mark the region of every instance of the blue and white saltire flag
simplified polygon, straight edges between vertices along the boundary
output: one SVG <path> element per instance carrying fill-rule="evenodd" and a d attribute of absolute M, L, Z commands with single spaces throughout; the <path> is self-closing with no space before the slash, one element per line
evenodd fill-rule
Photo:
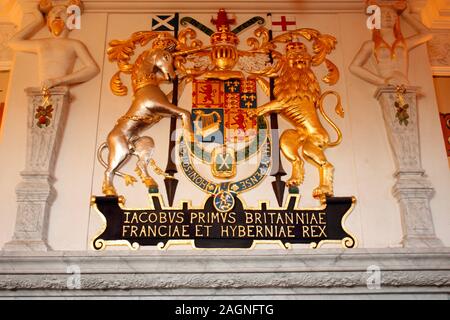
<path fill-rule="evenodd" d="M 176 32 L 178 28 L 178 15 L 176 14 L 165 14 L 163 15 L 154 15 L 152 18 L 152 31 L 167 31 Z"/>

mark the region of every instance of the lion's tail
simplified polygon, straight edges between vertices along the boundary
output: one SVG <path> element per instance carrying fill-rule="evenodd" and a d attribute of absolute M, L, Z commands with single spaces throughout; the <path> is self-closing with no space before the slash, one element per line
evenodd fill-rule
<path fill-rule="evenodd" d="M 341 103 L 341 99 L 338 93 L 334 91 L 325 91 L 321 96 L 318 105 L 320 112 L 325 119 L 333 128 L 336 132 L 338 137 L 335 141 L 327 143 L 329 147 L 333 147 L 338 145 L 341 143 L 342 139 L 342 133 L 335 123 L 331 120 L 325 112 L 323 107 L 323 103 L 326 96 L 330 94 L 334 95 L 337 99 L 337 101 L 335 109 L 336 112 L 339 116 L 344 117 L 344 111 Z"/>
<path fill-rule="evenodd" d="M 105 142 L 103 142 L 99 147 L 97 151 L 97 158 L 100 163 L 105 169 L 108 168 L 108 164 L 105 161 L 102 156 L 105 149 L 108 149 L 107 143 Z M 118 176 L 124 179 L 125 179 L 126 185 L 132 184 L 132 183 L 136 181 L 136 179 L 132 176 L 118 171 L 113 172 Z"/>

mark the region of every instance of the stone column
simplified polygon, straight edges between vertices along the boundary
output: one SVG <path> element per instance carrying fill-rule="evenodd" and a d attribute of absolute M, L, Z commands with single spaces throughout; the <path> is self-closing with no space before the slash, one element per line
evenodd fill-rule
<path fill-rule="evenodd" d="M 13 240 L 5 244 L 2 250 L 15 250 L 46 251 L 51 249 L 47 243 L 48 224 L 50 208 L 55 198 L 55 191 L 53 187 L 55 162 L 57 155 L 69 105 L 69 89 L 65 87 L 58 87 L 49 90 L 51 95 L 48 103 L 50 107 L 43 107 L 44 97 L 40 88 L 29 88 L 25 90 L 29 99 L 28 106 L 26 159 L 25 170 L 21 172 L 22 180 L 16 187 L 17 202 L 18 206 Z"/>
<path fill-rule="evenodd" d="M 7 44 L 11 37 L 16 31 L 16 26 L 11 23 L 4 23 L 0 22 L 0 71 L 7 70 L 11 69 L 13 53 L 11 49 L 9 48 Z"/>
<path fill-rule="evenodd" d="M 397 170 L 394 174 L 396 181 L 392 191 L 399 204 L 401 215 L 403 234 L 402 243 L 404 247 L 428 247 L 443 246 L 442 242 L 436 237 L 429 202 L 434 193 L 434 189 L 426 176 L 421 164 L 417 108 L 417 87 L 407 87 L 403 95 L 405 102 L 410 106 L 407 110 L 409 116 L 407 123 L 401 122 L 396 115 L 398 110 L 395 106 L 396 96 L 396 88 L 389 86 L 378 88 L 375 96 L 381 105 L 387 133 Z"/>

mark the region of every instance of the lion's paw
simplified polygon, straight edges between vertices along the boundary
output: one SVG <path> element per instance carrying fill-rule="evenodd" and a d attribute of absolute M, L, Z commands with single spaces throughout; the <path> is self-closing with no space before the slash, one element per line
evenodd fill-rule
<path fill-rule="evenodd" d="M 291 178 L 289 179 L 288 179 L 286 183 L 287 187 L 291 187 L 300 186 L 302 184 L 303 180 L 302 178 Z"/>
<path fill-rule="evenodd" d="M 329 196 L 333 196 L 333 191 L 332 187 L 324 185 L 321 185 L 313 190 L 313 197 L 316 198 L 321 198 Z"/>

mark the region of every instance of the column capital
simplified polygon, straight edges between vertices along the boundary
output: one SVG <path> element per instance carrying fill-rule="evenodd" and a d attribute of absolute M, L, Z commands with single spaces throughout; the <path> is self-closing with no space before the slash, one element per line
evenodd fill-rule
<path fill-rule="evenodd" d="M 377 87 L 377 89 L 374 95 L 375 99 L 379 99 L 382 94 L 387 93 L 395 93 L 397 92 L 397 88 L 395 86 L 389 85 L 385 85 L 387 86 L 381 86 Z M 406 95 L 407 94 L 411 94 L 412 93 L 419 94 L 421 88 L 417 86 L 404 86 Z"/>
<path fill-rule="evenodd" d="M 65 86 L 60 86 L 49 89 L 49 93 L 52 95 L 66 95 L 70 93 L 69 87 Z M 29 96 L 42 96 L 44 95 L 42 89 L 43 88 L 35 87 L 29 87 L 24 89 L 25 93 Z"/>

